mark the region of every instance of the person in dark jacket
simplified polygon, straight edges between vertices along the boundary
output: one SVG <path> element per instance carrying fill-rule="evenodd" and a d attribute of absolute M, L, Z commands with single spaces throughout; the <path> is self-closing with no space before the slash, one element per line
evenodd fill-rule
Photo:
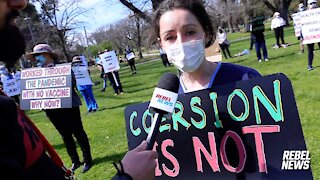
<path fill-rule="evenodd" d="M 74 140 L 73 135 L 77 140 L 83 153 L 83 157 L 84 165 L 82 172 L 86 172 L 91 168 L 92 164 L 92 159 L 90 147 L 88 138 L 86 133 L 84 130 L 81 119 L 80 110 L 79 106 L 82 104 L 80 99 L 75 90 L 76 84 L 75 79 L 73 74 L 72 76 L 72 108 L 47 109 L 45 110 L 46 114 L 55 127 L 61 135 L 65 145 L 68 153 L 71 158 L 72 162 L 72 171 L 74 171 L 80 167 L 81 163 L 78 154 L 76 150 L 76 144 Z M 33 52 L 29 56 L 32 61 L 32 57 L 36 60 L 38 67 L 52 67 L 59 63 L 54 54 L 50 46 L 46 44 L 38 44 L 33 48 Z"/>
<path fill-rule="evenodd" d="M 135 58 L 133 50 L 132 51 L 128 45 L 125 50 L 126 58 L 128 63 L 131 69 L 132 73 L 133 74 L 137 74 L 136 69 L 135 63 L 135 59 L 133 58 Z"/>
<path fill-rule="evenodd" d="M 46 154 L 44 145 L 40 139 L 39 135 L 32 124 L 26 120 L 27 116 L 21 117 L 15 102 L 10 98 L 5 95 L 0 89 L 0 104 L 1 114 L 0 138 L 1 142 L 0 147 L 0 159 L 1 179 L 5 179 L 48 180 L 61 180 L 65 179 L 65 172 Z M 7 65 L 12 67 L 18 60 L 25 51 L 25 44 L 23 36 L 14 22 L 19 14 L 18 10 L 25 8 L 27 4 L 27 0 L 6 0 L 0 2 L 0 60 Z M 156 165 L 157 152 L 151 151 L 146 151 L 146 143 L 144 142 L 139 146 L 126 154 L 122 160 L 123 170 L 115 176 L 115 180 L 128 179 L 153 179 Z"/>
<path fill-rule="evenodd" d="M 40 180 L 45 179 L 49 180 L 60 179 L 64 179 L 65 172 L 53 162 L 53 161 L 47 154 L 43 143 L 30 122 L 19 113 L 17 104 L 10 98 L 4 95 L 4 94 L 0 89 L 0 103 L 1 115 L 0 138 L 1 142 L 0 147 L 0 163 L 1 179 L 15 179 Z M 12 67 L 16 63 L 19 58 L 25 51 L 25 43 L 24 38 L 15 23 L 13 23 L 19 14 L 18 10 L 25 8 L 27 4 L 27 0 L 8 0 L 4 1 L 0 1 L 0 7 L 1 11 L 0 16 L 0 60 L 8 66 Z"/>
<path fill-rule="evenodd" d="M 267 49 L 264 34 L 264 30 L 265 28 L 264 23 L 265 17 L 263 16 L 257 16 L 250 20 L 251 27 L 250 28 L 251 33 L 255 38 L 255 48 L 258 62 L 262 62 L 261 50 L 262 50 L 264 61 L 269 61 Z"/>

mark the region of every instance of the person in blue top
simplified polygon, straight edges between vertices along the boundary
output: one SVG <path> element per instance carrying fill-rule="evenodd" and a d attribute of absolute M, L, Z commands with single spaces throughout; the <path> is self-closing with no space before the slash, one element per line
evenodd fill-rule
<path fill-rule="evenodd" d="M 150 40 L 159 42 L 161 46 L 167 54 L 169 61 L 182 72 L 180 78 L 180 88 L 179 93 L 181 94 L 214 87 L 215 86 L 242 80 L 247 80 L 256 77 L 261 76 L 257 71 L 251 68 L 229 63 L 212 62 L 207 60 L 205 57 L 205 48 L 210 46 L 214 40 L 214 32 L 211 20 L 205 9 L 201 1 L 193 0 L 166 0 L 161 4 L 159 8 L 155 13 L 152 23 L 153 30 L 149 37 L 157 37 L 157 39 L 151 38 Z"/>
<path fill-rule="evenodd" d="M 98 110 L 98 106 L 93 94 L 92 87 L 92 83 L 90 84 L 82 85 L 78 85 L 77 83 L 77 88 L 80 92 L 84 99 L 87 107 L 88 113 L 95 112 Z M 74 56 L 72 61 L 72 65 L 73 67 L 80 66 L 84 66 L 84 67 L 86 66 L 82 64 L 82 60 L 81 60 L 80 56 Z M 90 71 L 88 69 L 88 71 L 90 75 Z"/>

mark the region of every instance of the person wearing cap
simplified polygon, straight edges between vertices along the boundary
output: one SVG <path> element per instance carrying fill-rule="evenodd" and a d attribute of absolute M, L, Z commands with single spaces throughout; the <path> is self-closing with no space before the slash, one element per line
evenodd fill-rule
<path fill-rule="evenodd" d="M 80 92 L 84 99 L 85 100 L 88 112 L 88 113 L 95 112 L 98 110 L 98 106 L 94 97 L 92 89 L 92 84 L 89 84 L 85 85 L 77 85 L 77 88 Z M 72 65 L 73 67 L 82 66 L 86 66 L 82 64 L 82 61 L 80 56 L 74 56 L 72 61 Z M 88 71 L 90 75 L 90 71 L 88 69 Z"/>
<path fill-rule="evenodd" d="M 82 172 L 86 172 L 91 168 L 92 164 L 92 159 L 90 147 L 88 138 L 86 133 L 84 130 L 81 119 L 80 110 L 81 101 L 79 97 L 75 91 L 75 87 L 76 83 L 73 73 L 72 74 L 72 103 L 72 108 L 48 109 L 45 110 L 47 116 L 61 135 L 67 150 L 67 152 L 71 158 L 72 164 L 71 168 L 73 172 L 81 165 L 78 153 L 77 154 L 76 145 L 73 136 L 77 139 L 83 153 L 83 157 L 84 165 Z M 59 63 L 57 56 L 52 50 L 52 48 L 47 44 L 38 44 L 33 48 L 33 52 L 28 55 L 31 60 L 35 60 L 38 67 L 52 67 Z"/>
<path fill-rule="evenodd" d="M 280 46 L 284 48 L 288 47 L 287 46 L 285 43 L 284 39 L 284 35 L 283 28 L 286 24 L 285 20 L 281 17 L 279 12 L 275 12 L 273 16 L 273 18 L 271 24 L 271 30 L 274 30 L 275 35 L 276 39 L 276 43 L 273 48 L 279 48 Z M 280 45 L 279 39 L 281 39 L 282 44 Z"/>

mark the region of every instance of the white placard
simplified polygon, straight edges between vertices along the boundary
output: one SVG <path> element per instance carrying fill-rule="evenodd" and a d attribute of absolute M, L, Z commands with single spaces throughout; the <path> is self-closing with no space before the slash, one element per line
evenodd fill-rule
<path fill-rule="evenodd" d="M 300 11 L 302 30 L 303 40 L 303 44 L 310 44 L 320 42 L 320 8 L 315 9 L 309 10 L 301 12 Z"/>
<path fill-rule="evenodd" d="M 106 52 L 100 55 L 99 56 L 102 62 L 104 70 L 105 73 L 112 72 L 120 69 L 119 62 L 117 57 L 115 53 L 115 51 L 108 51 L 110 52 Z"/>
<path fill-rule="evenodd" d="M 37 109 L 47 109 L 68 108 L 72 108 L 72 75 L 71 62 L 66 64 L 59 64 L 53 67 L 41 68 L 35 68 L 25 69 L 21 71 L 21 99 L 20 108 L 24 110 Z"/>
<path fill-rule="evenodd" d="M 301 35 L 301 18 L 300 13 L 293 13 L 295 14 L 291 14 L 293 15 L 291 16 L 293 20 L 294 26 L 295 35 L 296 37 L 300 37 Z"/>
<path fill-rule="evenodd" d="M 131 60 L 131 59 L 135 58 L 135 56 L 133 52 L 132 52 L 128 54 L 127 53 L 126 58 L 127 60 Z"/>
<path fill-rule="evenodd" d="M 76 83 L 78 86 L 81 85 L 91 85 L 93 84 L 90 77 L 88 70 L 89 69 L 85 66 L 74 66 L 76 67 L 72 67 L 73 72 L 75 76 L 76 82 Z"/>
<path fill-rule="evenodd" d="M 14 78 L 9 78 L 8 76 L 2 75 L 1 78 L 1 80 L 3 84 L 3 89 L 6 94 L 6 95 L 11 97 L 17 95 L 19 95 L 21 91 L 20 88 L 20 87 L 16 79 Z"/>
<path fill-rule="evenodd" d="M 46 77 L 60 76 L 67 75 L 71 75 L 71 64 L 63 64 L 58 66 L 45 68 L 34 68 L 26 69 L 22 70 L 21 74 L 21 78 L 22 80 L 26 79 L 30 79 Z"/>

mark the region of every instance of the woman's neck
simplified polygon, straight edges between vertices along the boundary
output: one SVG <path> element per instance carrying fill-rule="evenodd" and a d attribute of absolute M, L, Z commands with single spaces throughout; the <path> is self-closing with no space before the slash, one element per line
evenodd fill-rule
<path fill-rule="evenodd" d="M 182 77 L 182 80 L 186 88 L 189 92 L 192 91 L 200 90 L 206 88 L 206 85 L 209 84 L 213 73 L 215 70 L 218 64 L 208 61 L 205 59 L 201 65 L 196 71 L 188 73 L 183 73 L 181 77 Z"/>

